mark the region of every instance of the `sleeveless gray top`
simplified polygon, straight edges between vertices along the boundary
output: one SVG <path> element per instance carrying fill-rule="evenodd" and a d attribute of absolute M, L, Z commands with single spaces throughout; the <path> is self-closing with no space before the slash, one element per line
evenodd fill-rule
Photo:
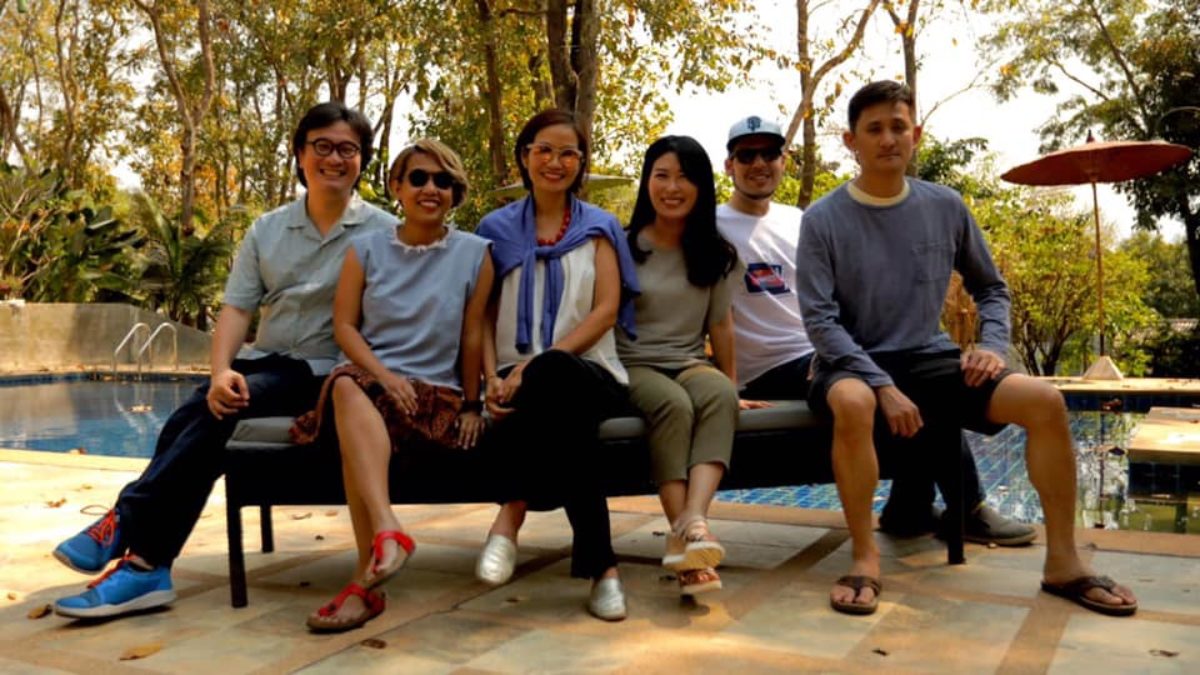
<path fill-rule="evenodd" d="M 457 367 L 465 309 L 475 287 L 483 257 L 489 253 L 490 242 L 476 235 L 452 229 L 439 241 L 427 246 L 410 246 L 398 240 L 396 228 L 356 237 L 351 244 L 364 271 L 365 285 L 363 293 L 360 332 L 378 359 L 392 372 L 433 384 L 461 388 L 460 374 Z"/>

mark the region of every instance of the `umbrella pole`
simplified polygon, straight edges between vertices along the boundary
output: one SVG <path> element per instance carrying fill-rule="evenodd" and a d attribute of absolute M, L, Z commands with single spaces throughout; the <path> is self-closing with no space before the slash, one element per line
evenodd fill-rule
<path fill-rule="evenodd" d="M 1097 289 L 1098 307 L 1099 343 L 1099 354 L 1102 358 L 1106 355 L 1105 340 L 1105 318 L 1103 293 L 1104 287 L 1103 262 L 1102 263 L 1103 254 L 1096 182 L 1092 180 L 1091 185 L 1093 196 L 1093 207 L 1096 243 Z"/>

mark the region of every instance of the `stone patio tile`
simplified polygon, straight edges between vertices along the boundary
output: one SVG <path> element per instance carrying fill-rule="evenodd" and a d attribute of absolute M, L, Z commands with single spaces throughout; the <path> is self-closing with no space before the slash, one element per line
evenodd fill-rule
<path fill-rule="evenodd" d="M 344 673 L 402 673 L 406 675 L 446 675 L 458 669 L 458 665 L 410 655 L 387 646 L 381 649 L 365 646 L 358 644 L 298 671 L 305 675 L 340 675 Z"/>
<path fill-rule="evenodd" d="M 969 672 L 995 672 L 1030 611 L 1025 607 L 955 600 L 936 596 L 909 593 L 893 600 L 895 605 L 860 646 L 855 657 L 864 664 L 884 665 L 888 669 L 909 669 L 922 672 L 962 673 Z M 886 658 L 879 662 L 875 648 L 887 652 Z"/>
<path fill-rule="evenodd" d="M 382 649 L 367 649 L 371 654 L 359 654 L 360 648 L 351 648 L 326 661 L 336 665 L 343 657 L 349 662 L 391 664 L 399 654 L 420 660 L 427 667 L 437 664 L 458 667 L 529 632 L 528 628 L 470 617 L 458 616 L 452 613 L 427 616 L 393 630 L 373 636 L 387 645 Z"/>
<path fill-rule="evenodd" d="M 1140 609 L 1195 615 L 1200 615 L 1200 559 L 1104 552 L 1098 552 L 1093 558 L 1092 564 L 1098 573 L 1108 575 L 1132 589 L 1137 596 Z"/>
<path fill-rule="evenodd" d="M 1041 547 L 1020 549 L 986 549 L 972 552 L 964 565 L 947 565 L 943 559 L 940 564 L 927 568 L 913 580 L 918 583 L 967 592 L 1006 595 L 1031 599 L 1039 593 L 1045 549 Z"/>
<path fill-rule="evenodd" d="M 353 551 L 343 551 L 259 578 L 251 582 L 250 601 L 254 603 L 255 586 L 273 586 L 285 589 L 294 588 L 309 597 L 318 596 L 314 608 L 334 595 L 347 583 L 354 569 L 357 557 Z M 447 591 L 478 583 L 472 576 L 420 568 L 415 565 L 404 569 L 385 586 L 391 603 L 406 602 L 424 603 Z"/>
<path fill-rule="evenodd" d="M 191 624 L 188 620 L 186 611 L 165 610 L 124 617 L 119 619 L 98 622 L 86 621 L 69 621 L 55 616 L 54 620 L 62 622 L 58 627 L 38 636 L 38 647 L 58 650 L 94 659 L 117 663 L 120 655 L 130 648 L 154 644 L 181 646 L 193 644 L 197 640 L 216 633 L 216 629 Z M 139 666 L 154 667 L 144 660 Z M 210 649 L 209 654 L 210 662 L 214 652 Z"/>
<path fill-rule="evenodd" d="M 505 643 L 467 663 L 465 667 L 505 673 L 610 673 L 625 666 L 652 645 L 638 634 L 586 635 L 549 630 L 534 630 Z"/>
<path fill-rule="evenodd" d="M 57 669 L 25 663 L 21 661 L 0 657 L 0 672 L 10 675 L 52 675 L 65 674 L 70 672 Z"/>
<path fill-rule="evenodd" d="M 789 651 L 814 657 L 836 659 L 845 658 L 895 606 L 904 596 L 886 593 L 881 596 L 880 608 L 874 615 L 858 617 L 837 613 L 829 608 L 827 592 L 806 589 L 795 585 L 782 586 L 773 596 L 745 615 L 739 621 L 723 630 L 722 634 L 749 648 L 762 648 Z"/>
<path fill-rule="evenodd" d="M 1105 617 L 1081 610 L 1070 618 L 1048 672 L 1054 675 L 1080 674 L 1085 675 L 1107 672 L 1119 672 L 1149 674 L 1200 673 L 1200 649 L 1197 638 L 1200 631 L 1196 626 L 1165 623 L 1134 618 L 1119 618 Z M 1174 652 L 1176 656 L 1154 655 L 1153 651 Z"/>

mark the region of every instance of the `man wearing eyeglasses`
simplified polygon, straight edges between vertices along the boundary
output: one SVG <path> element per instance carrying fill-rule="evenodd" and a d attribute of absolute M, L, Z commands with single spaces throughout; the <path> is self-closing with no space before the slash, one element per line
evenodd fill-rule
<path fill-rule="evenodd" d="M 778 124 L 754 115 L 735 123 L 729 131 L 725 169 L 734 186 L 729 202 L 718 207 L 717 222 L 720 233 L 736 247 L 744 275 L 733 296 L 738 382 L 744 400 L 804 400 L 807 395 L 809 374 L 814 348 L 806 334 L 792 282 L 796 273 L 795 254 L 801 230 L 802 210 L 770 201 L 782 180 L 784 165 L 782 150 L 785 139 Z M 941 512 L 933 506 L 933 479 L 927 475 L 915 475 L 896 480 L 880 520 L 880 530 L 898 536 L 917 536 L 939 529 Z M 965 469 L 965 494 L 976 506 L 967 518 L 966 538 L 970 541 L 1012 546 L 1031 542 L 1035 535 L 1033 527 L 1005 518 L 986 504 L 970 448 L 964 439 L 961 444 Z"/>
<path fill-rule="evenodd" d="M 175 599 L 169 571 L 195 524 L 214 484 L 223 471 L 224 447 L 239 420 L 256 417 L 297 415 L 313 408 L 323 377 L 331 370 L 339 353 L 332 331 L 332 301 L 342 263 L 352 236 L 397 225 L 395 217 L 360 200 L 355 191 L 362 170 L 371 160 L 373 132 L 369 119 L 339 103 L 329 102 L 310 109 L 295 130 L 292 147 L 298 180 L 307 190 L 300 198 L 258 218 L 245 234 L 226 285 L 224 303 L 213 334 L 210 380 L 168 418 L 159 436 L 154 457 L 140 477 L 124 487 L 114 507 L 102 519 L 60 544 L 53 555 L 70 568 L 90 575 L 99 572 L 112 560 L 121 559 L 83 594 L 59 599 L 54 606 L 58 614 L 78 618 L 112 617 L 168 604 Z M 253 348 L 242 349 L 256 309 L 261 313 Z"/>

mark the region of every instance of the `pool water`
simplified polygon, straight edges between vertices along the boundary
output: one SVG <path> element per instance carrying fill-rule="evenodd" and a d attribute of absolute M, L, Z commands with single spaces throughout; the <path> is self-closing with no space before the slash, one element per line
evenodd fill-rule
<path fill-rule="evenodd" d="M 13 385 L 0 385 L 0 448 L 23 449 L 133 457 L 151 457 L 159 431 L 172 412 L 189 398 L 199 382 L 193 378 L 168 381 L 119 381 L 63 380 Z"/>
<path fill-rule="evenodd" d="M 0 382 L 0 447 L 132 457 L 151 457 L 159 431 L 173 410 L 189 398 L 200 378 L 124 382 L 45 378 L 53 381 L 10 383 Z M 1181 475 L 1177 466 L 1133 465 L 1134 485 L 1130 484 L 1131 467 L 1122 449 L 1144 415 L 1136 413 L 1071 412 L 1070 417 L 1078 464 L 1079 493 L 1078 518 L 1081 525 L 1088 527 L 1200 533 L 1200 486 L 1194 474 Z M 1003 514 L 1026 522 L 1042 521 L 1040 502 L 1028 479 L 1024 459 L 1024 432 L 1012 425 L 993 437 L 968 433 L 988 502 Z M 725 491 L 717 494 L 720 501 L 841 510 L 834 484 Z M 881 481 L 875 496 L 874 510 L 881 511 L 890 489 L 890 481 Z"/>

